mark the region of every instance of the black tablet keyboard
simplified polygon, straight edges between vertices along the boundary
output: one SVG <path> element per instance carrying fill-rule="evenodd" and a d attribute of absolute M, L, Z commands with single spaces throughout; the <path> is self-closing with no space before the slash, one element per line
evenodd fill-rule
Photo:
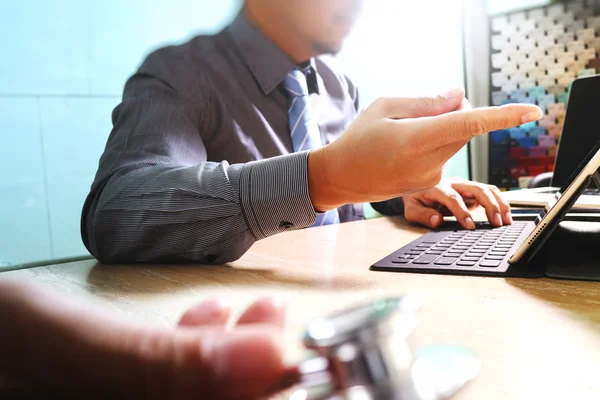
<path fill-rule="evenodd" d="M 421 270 L 446 271 L 490 271 L 495 270 L 499 273 L 505 272 L 508 267 L 508 261 L 529 233 L 534 225 L 530 222 L 518 221 L 511 225 L 498 228 L 493 228 L 490 224 L 479 223 L 476 230 L 472 231 L 463 230 L 458 224 L 446 224 L 442 230 L 433 231 L 426 234 L 372 266 L 376 270 L 383 270 L 387 269 L 417 271 Z"/>

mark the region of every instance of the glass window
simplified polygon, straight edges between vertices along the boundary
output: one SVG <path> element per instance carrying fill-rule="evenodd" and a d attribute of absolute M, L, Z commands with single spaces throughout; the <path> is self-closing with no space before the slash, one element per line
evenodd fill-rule
<path fill-rule="evenodd" d="M 347 73 L 359 88 L 362 104 L 366 106 L 380 96 L 417 96 L 443 93 L 447 90 L 456 87 L 464 87 L 463 45 L 462 32 L 462 0 L 399 1 L 395 0 L 380 0 L 378 1 L 365 1 L 365 8 L 356 28 L 348 39 L 340 57 Z M 469 178 L 468 153 L 466 147 L 446 165 L 444 172 L 446 177 L 455 176 Z"/>

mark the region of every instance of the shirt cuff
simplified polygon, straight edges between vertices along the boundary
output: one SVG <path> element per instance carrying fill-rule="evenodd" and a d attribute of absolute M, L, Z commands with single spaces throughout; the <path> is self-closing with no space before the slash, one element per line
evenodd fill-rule
<path fill-rule="evenodd" d="M 285 231 L 307 227 L 313 225 L 316 220 L 316 214 L 308 190 L 308 152 L 300 152 L 258 161 L 250 162 L 245 165 L 241 172 L 240 183 L 241 206 L 249 226 L 257 240 L 265 238 Z"/>

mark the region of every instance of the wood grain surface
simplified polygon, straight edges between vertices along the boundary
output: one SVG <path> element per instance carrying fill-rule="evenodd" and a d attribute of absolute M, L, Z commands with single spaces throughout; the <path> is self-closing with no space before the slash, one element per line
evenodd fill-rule
<path fill-rule="evenodd" d="M 421 297 L 423 305 L 420 315 L 420 324 L 414 334 L 416 342 L 422 344 L 449 343 L 469 346 L 480 357 L 483 367 L 481 375 L 458 395 L 457 399 L 600 399 L 600 283 L 536 279 L 531 280 L 372 272 L 368 266 L 427 231 L 410 226 L 401 218 L 382 218 L 373 220 L 289 232 L 256 243 L 241 260 L 226 266 L 176 265 L 100 265 L 93 260 L 6 273 L 0 277 L 18 277 L 48 285 L 78 301 L 83 301 L 140 323 L 170 325 L 190 306 L 208 297 L 218 295 L 228 297 L 238 313 L 259 295 L 279 295 L 288 306 L 288 326 L 284 336 L 290 362 L 300 359 L 303 353 L 299 339 L 305 325 L 310 319 L 376 296 L 414 294 Z"/>

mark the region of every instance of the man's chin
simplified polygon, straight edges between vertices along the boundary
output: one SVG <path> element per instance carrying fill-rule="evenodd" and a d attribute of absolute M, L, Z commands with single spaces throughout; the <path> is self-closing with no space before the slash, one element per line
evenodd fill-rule
<path fill-rule="evenodd" d="M 317 54 L 329 54 L 334 55 L 338 54 L 341 50 L 342 46 L 342 44 L 335 44 L 320 42 L 313 42 L 312 46 Z"/>

